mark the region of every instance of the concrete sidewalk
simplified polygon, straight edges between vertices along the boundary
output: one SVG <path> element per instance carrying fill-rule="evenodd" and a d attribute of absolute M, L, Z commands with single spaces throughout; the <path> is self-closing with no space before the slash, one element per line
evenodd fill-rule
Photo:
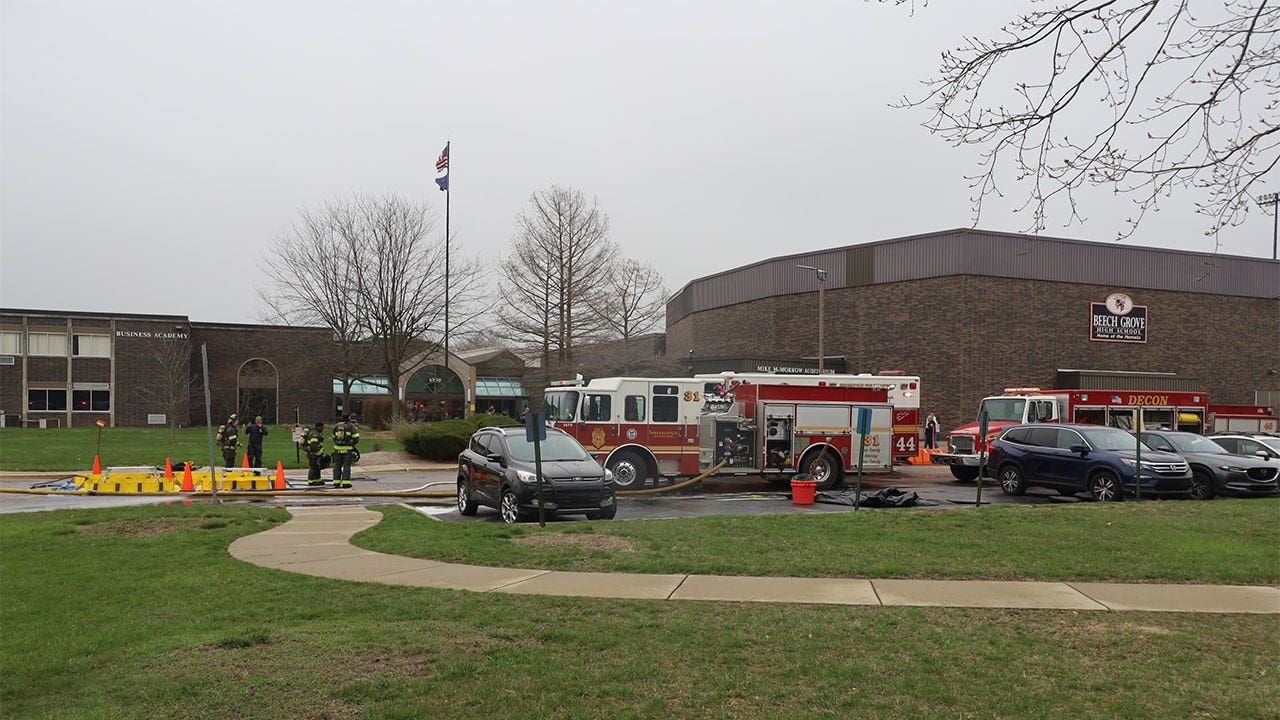
<path fill-rule="evenodd" d="M 1090 583 L 806 578 L 568 572 L 464 565 L 377 553 L 350 545 L 351 536 L 380 522 L 381 514 L 356 505 L 312 508 L 290 507 L 293 519 L 268 531 L 236 539 L 229 552 L 238 559 L 265 567 L 336 579 L 483 592 L 659 600 L 698 600 L 896 606 L 930 606 L 996 608 L 1280 614 L 1280 587 Z"/>

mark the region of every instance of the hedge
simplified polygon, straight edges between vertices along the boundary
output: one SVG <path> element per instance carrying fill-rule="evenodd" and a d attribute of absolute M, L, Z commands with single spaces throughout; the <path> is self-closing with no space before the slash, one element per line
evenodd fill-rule
<path fill-rule="evenodd" d="M 518 422 L 505 415 L 493 415 L 480 413 L 465 419 L 446 420 L 414 428 L 403 435 L 400 439 L 406 451 L 416 456 L 438 461 L 453 461 L 466 447 L 472 434 L 480 428 L 494 426 L 499 427 L 519 425 Z"/>

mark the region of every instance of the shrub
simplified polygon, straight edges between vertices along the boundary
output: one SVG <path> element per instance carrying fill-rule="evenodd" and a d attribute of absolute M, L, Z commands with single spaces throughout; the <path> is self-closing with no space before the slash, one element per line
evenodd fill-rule
<path fill-rule="evenodd" d="M 384 430 L 389 427 L 391 415 L 392 401 L 391 397 L 375 397 L 365 399 L 361 406 L 361 420 L 364 425 L 376 430 Z"/>
<path fill-rule="evenodd" d="M 393 437 L 403 445 L 406 445 L 409 437 L 415 433 L 424 430 L 428 425 L 424 422 L 410 420 L 402 416 L 391 417 L 390 428 Z"/>
<path fill-rule="evenodd" d="M 417 456 L 439 461 L 453 461 L 464 450 L 472 434 L 481 427 L 518 425 L 517 421 L 503 415 L 476 414 L 468 418 L 441 421 L 427 425 L 416 423 L 406 423 L 397 426 L 396 437 L 403 445 L 406 451 Z"/>
<path fill-rule="evenodd" d="M 444 462 L 456 460 L 459 454 L 466 448 L 470 438 L 470 434 L 448 433 L 428 430 L 417 437 L 418 442 L 415 444 L 419 455 L 429 459 Z"/>
<path fill-rule="evenodd" d="M 467 419 L 475 425 L 473 431 L 482 427 L 503 427 L 519 425 L 518 421 L 502 414 L 496 414 L 478 413 Z"/>

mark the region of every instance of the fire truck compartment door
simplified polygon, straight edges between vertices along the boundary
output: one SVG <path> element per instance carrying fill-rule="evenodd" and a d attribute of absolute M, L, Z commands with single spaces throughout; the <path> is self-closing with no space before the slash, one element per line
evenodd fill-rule
<path fill-rule="evenodd" d="M 846 405 L 835 406 L 819 405 L 796 405 L 796 429 L 797 433 L 818 434 L 849 434 L 852 428 L 851 417 L 851 408 Z"/>
<path fill-rule="evenodd" d="M 823 441 L 825 437 L 833 437 L 832 444 L 838 447 L 847 467 L 855 467 L 857 460 L 856 407 L 844 406 L 838 407 L 797 404 L 796 409 L 796 434 L 794 452 L 797 459 L 810 444 Z M 872 407 L 870 435 L 863 441 L 863 468 L 880 468 L 887 469 L 892 467 L 892 431 L 893 409 L 888 406 Z M 837 440 L 844 435 L 848 440 Z"/>

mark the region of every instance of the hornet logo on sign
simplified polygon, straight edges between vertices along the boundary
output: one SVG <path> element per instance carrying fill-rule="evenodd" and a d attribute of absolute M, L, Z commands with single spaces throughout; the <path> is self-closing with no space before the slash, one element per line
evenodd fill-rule
<path fill-rule="evenodd" d="M 1121 293 L 1113 293 L 1106 298 L 1105 302 L 1107 309 L 1116 315 L 1127 315 L 1132 311 L 1134 304 L 1132 300 L 1127 294 Z"/>

